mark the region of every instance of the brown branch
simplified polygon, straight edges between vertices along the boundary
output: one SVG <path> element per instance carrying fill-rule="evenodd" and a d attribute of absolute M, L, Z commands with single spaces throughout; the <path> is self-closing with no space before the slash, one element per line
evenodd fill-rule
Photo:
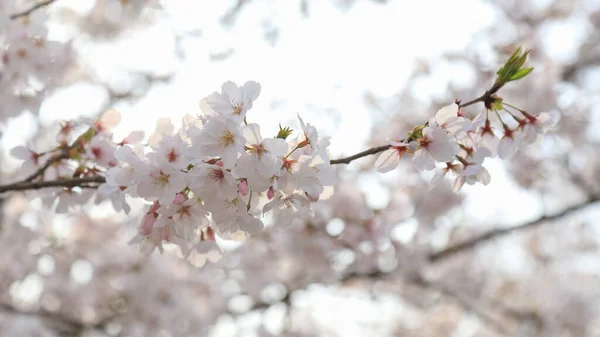
<path fill-rule="evenodd" d="M 376 154 L 382 152 L 386 150 L 391 146 L 389 145 L 382 145 L 384 146 L 380 146 L 369 149 L 348 157 L 337 159 L 331 160 L 330 163 L 331 165 L 338 164 L 348 164 L 352 161 L 356 159 L 370 155 Z"/>
<path fill-rule="evenodd" d="M 553 215 L 548 215 L 542 216 L 536 220 L 512 227 L 491 230 L 483 234 L 454 245 L 439 251 L 430 254 L 428 258 L 430 262 L 438 262 L 462 252 L 470 250 L 481 244 L 502 236 L 515 232 L 523 230 L 537 227 L 545 223 L 559 219 L 563 217 L 574 213 L 600 200 L 598 197 L 592 197 L 587 201 L 567 208 L 560 212 Z"/>
<path fill-rule="evenodd" d="M 58 312 L 52 312 L 41 309 L 36 311 L 22 311 L 6 303 L 0 303 L 0 311 L 14 315 L 25 315 L 38 317 L 48 328 L 73 335 L 77 336 L 86 330 L 100 330 L 114 317 L 112 316 L 95 323 L 85 323 L 76 319 L 60 313 Z"/>
<path fill-rule="evenodd" d="M 38 177 L 44 174 L 44 173 L 49 167 L 55 163 L 56 163 L 63 159 L 68 159 L 69 157 L 68 150 L 62 150 L 59 154 L 55 155 L 48 160 L 44 165 L 40 167 L 34 172 L 29 176 L 25 178 L 23 182 L 30 182 L 37 178 Z"/>
<path fill-rule="evenodd" d="M 369 149 L 348 157 L 337 159 L 330 160 L 330 165 L 341 164 L 348 164 L 354 160 L 367 156 L 377 154 L 386 150 L 391 146 L 389 144 L 376 147 Z M 465 103 L 458 103 L 460 107 L 465 107 L 481 102 L 485 102 L 491 99 L 489 98 L 501 88 L 496 85 L 494 85 L 491 89 L 487 91 L 481 96 L 475 99 Z"/>
<path fill-rule="evenodd" d="M 28 9 L 24 11 L 12 14 L 8 17 L 12 20 L 14 20 L 18 18 L 26 16 L 39 9 L 47 6 L 51 4 L 57 0 L 43 0 L 45 1 L 41 1 L 35 5 Z"/>
<path fill-rule="evenodd" d="M 100 176 L 94 176 L 92 177 L 75 178 L 67 179 L 63 179 L 48 181 L 29 182 L 25 181 L 0 186 L 0 194 L 5 192 L 14 191 L 33 190 L 51 187 L 65 187 L 69 188 L 71 187 L 94 188 L 100 184 L 105 182 L 105 178 Z"/>
<path fill-rule="evenodd" d="M 425 289 L 429 289 L 457 302 L 464 310 L 472 313 L 481 319 L 482 322 L 488 327 L 505 336 L 509 336 L 513 335 L 506 326 L 507 317 L 495 315 L 472 299 L 465 295 L 460 293 L 441 283 L 428 280 L 422 277 L 417 277 L 413 283 Z"/>

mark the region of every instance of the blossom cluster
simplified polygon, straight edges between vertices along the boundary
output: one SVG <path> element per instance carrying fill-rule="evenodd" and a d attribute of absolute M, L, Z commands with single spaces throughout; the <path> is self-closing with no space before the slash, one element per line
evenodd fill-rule
<path fill-rule="evenodd" d="M 216 249 L 215 234 L 226 239 L 238 234 L 251 235 L 263 229 L 263 215 L 270 213 L 278 218 L 291 220 L 311 214 L 311 202 L 316 202 L 327 186 L 332 186 L 336 180 L 335 172 L 330 164 L 327 150 L 328 140 L 319 138 L 316 128 L 298 117 L 303 132 L 292 138 L 293 129 L 281 127 L 272 138 L 264 136 L 259 125 L 247 122 L 247 112 L 251 109 L 261 90 L 260 83 L 249 81 L 241 87 L 231 82 L 223 84 L 221 92 L 216 92 L 202 99 L 200 105 L 202 112 L 199 116 L 185 116 L 181 128 L 177 132 L 168 118 L 159 120 L 155 132 L 149 136 L 147 144 L 141 145 L 144 134 L 136 130 L 120 142 L 113 139 L 111 130 L 120 120 L 120 114 L 112 109 L 97 121 L 83 119 L 79 124 L 89 128 L 72 142 L 77 122 L 64 123 L 57 138 L 65 160 L 59 160 L 42 174 L 42 180 L 104 175 L 106 181 L 98 187 L 96 202 L 110 200 L 117 211 L 130 212 L 127 196 L 141 198 L 150 204 L 131 243 L 139 243 L 141 250 L 148 254 L 157 249 L 162 251 L 164 242 L 178 245 L 185 256 L 195 252 L 203 254 Z M 46 189 L 48 206 L 57 200 L 57 212 L 67 211 L 72 205 L 86 203 L 95 193 L 81 185 L 73 188 Z M 24 147 L 16 147 L 11 154 L 24 160 L 23 171 L 34 172 L 46 161 L 56 159 L 57 153 L 37 153 Z"/>
<path fill-rule="evenodd" d="M 49 89 L 55 86 L 73 59 L 71 44 L 48 39 L 48 30 L 46 26 L 47 15 L 42 11 L 34 11 L 27 15 L 11 18 L 11 15 L 23 10 L 22 1 L 12 0 L 0 0 L 0 102 L 0 118 L 3 119 L 17 115 L 26 109 L 33 112 L 38 111 L 44 95 Z"/>
<path fill-rule="evenodd" d="M 389 140 L 390 148 L 380 154 L 375 164 L 378 171 L 384 173 L 395 169 L 403 156 L 412 155 L 412 161 L 416 170 L 429 171 L 440 168 L 431 181 L 431 187 L 441 182 L 448 173 L 454 174 L 455 178 L 453 186 L 454 191 L 458 192 L 465 183 L 471 185 L 478 183 L 487 185 L 491 178 L 483 163 L 486 158 L 497 157 L 508 159 L 514 155 L 518 148 L 534 142 L 557 122 L 558 115 L 552 112 L 544 112 L 534 115 L 501 101 L 499 97 L 493 97 L 486 103 L 487 109 L 472 119 L 468 118 L 459 104 L 455 103 L 443 107 L 426 124 L 415 127 L 404 140 Z M 503 120 L 500 110 L 506 113 L 510 120 Z M 497 120 L 492 120 L 492 116 L 496 116 Z"/>

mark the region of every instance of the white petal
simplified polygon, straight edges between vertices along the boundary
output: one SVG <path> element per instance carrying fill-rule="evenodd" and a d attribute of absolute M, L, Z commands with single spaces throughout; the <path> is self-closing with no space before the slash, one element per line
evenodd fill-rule
<path fill-rule="evenodd" d="M 396 168 L 400 160 L 400 156 L 398 156 L 397 150 L 393 148 L 390 148 L 379 155 L 375 163 L 375 166 L 378 172 L 385 173 L 390 171 Z"/>
<path fill-rule="evenodd" d="M 451 118 L 456 118 L 457 116 L 458 109 L 458 105 L 454 103 L 451 104 L 446 106 L 442 108 L 437 112 L 435 116 L 435 120 L 437 124 L 441 125 L 445 123 Z"/>
<path fill-rule="evenodd" d="M 261 85 L 257 82 L 253 81 L 249 81 L 244 84 L 243 90 L 244 92 L 244 100 L 247 101 L 253 101 L 257 99 L 261 91 Z"/>
<path fill-rule="evenodd" d="M 245 138 L 248 144 L 253 145 L 259 144 L 261 143 L 263 139 L 260 133 L 260 128 L 259 124 L 253 123 L 251 123 L 246 126 L 243 130 L 243 135 Z"/>

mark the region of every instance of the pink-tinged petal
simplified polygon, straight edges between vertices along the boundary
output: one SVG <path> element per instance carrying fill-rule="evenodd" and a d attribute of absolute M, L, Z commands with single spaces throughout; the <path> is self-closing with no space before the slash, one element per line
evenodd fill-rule
<path fill-rule="evenodd" d="M 121 116 L 119 112 L 117 110 L 111 109 L 110 109 L 103 114 L 96 123 L 96 125 L 99 131 L 112 130 L 115 126 L 119 124 L 121 120 Z"/>
<path fill-rule="evenodd" d="M 466 180 L 466 177 L 461 175 L 462 176 L 459 176 L 455 179 L 453 187 L 453 191 L 456 193 L 460 191 Z"/>
<path fill-rule="evenodd" d="M 249 192 L 249 188 L 248 184 L 247 179 L 242 179 L 238 184 L 238 188 L 239 192 L 242 196 L 246 196 Z"/>
<path fill-rule="evenodd" d="M 486 168 L 482 167 L 482 170 L 479 177 L 478 181 L 484 185 L 488 185 L 490 183 L 491 179 L 491 177 L 489 173 Z"/>
<path fill-rule="evenodd" d="M 144 132 L 142 131 L 132 131 L 128 136 L 123 139 L 123 144 L 136 144 L 143 140 L 144 136 Z"/>
<path fill-rule="evenodd" d="M 512 157 L 516 152 L 517 147 L 516 144 L 515 140 L 509 137 L 503 137 L 498 144 L 498 154 L 501 159 L 508 159 Z"/>
<path fill-rule="evenodd" d="M 154 214 L 150 213 L 148 213 L 143 216 L 142 220 L 138 229 L 139 234 L 144 236 L 149 235 L 152 231 L 154 224 L 156 221 Z"/>
<path fill-rule="evenodd" d="M 419 149 L 421 150 L 416 151 L 413 157 L 413 163 L 416 169 L 419 170 L 425 170 L 429 171 L 435 169 L 436 165 L 434 159 L 429 152 L 424 149 Z"/>
<path fill-rule="evenodd" d="M 394 148 L 390 148 L 379 155 L 375 163 L 376 170 L 381 173 L 385 173 L 390 171 L 396 168 L 400 160 L 400 156 L 398 154 L 398 150 Z"/>

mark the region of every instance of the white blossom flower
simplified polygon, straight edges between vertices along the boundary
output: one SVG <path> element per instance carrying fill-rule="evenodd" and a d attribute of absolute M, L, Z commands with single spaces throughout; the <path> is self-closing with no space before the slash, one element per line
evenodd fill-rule
<path fill-rule="evenodd" d="M 18 146 L 10 150 L 11 156 L 18 159 L 24 160 L 19 171 L 20 175 L 25 176 L 32 174 L 39 167 L 45 156 L 39 154 L 23 146 Z"/>
<path fill-rule="evenodd" d="M 280 160 L 286 153 L 289 145 L 282 139 L 262 138 L 259 125 L 255 124 L 249 124 L 244 130 L 244 135 L 246 139 L 246 147 L 247 151 L 241 155 L 236 166 L 232 170 L 232 174 L 237 178 L 246 178 L 251 189 L 258 191 L 263 191 L 269 188 L 271 184 L 271 178 L 280 171 Z"/>
<path fill-rule="evenodd" d="M 208 199 L 215 198 L 231 200 L 237 196 L 237 189 L 235 179 L 231 173 L 218 164 L 214 165 L 203 163 L 195 165 L 186 175 L 187 184 L 191 191 L 197 196 L 203 199 Z"/>
<path fill-rule="evenodd" d="M 227 120 L 216 118 L 211 118 L 197 137 L 192 138 L 192 147 L 188 150 L 190 158 L 205 156 L 221 157 L 224 167 L 230 169 L 236 164 L 239 154 L 244 151 L 245 140 L 242 135 L 239 125 Z"/>
<path fill-rule="evenodd" d="M 116 148 L 115 144 L 103 133 L 99 133 L 92 137 L 89 143 L 85 144 L 84 146 L 87 156 L 93 160 L 98 164 L 105 167 L 111 167 L 117 165 L 117 160 L 114 155 Z"/>
<path fill-rule="evenodd" d="M 465 132 L 471 129 L 471 121 L 466 118 L 458 116 L 459 107 L 455 102 L 442 108 L 436 113 L 434 117 L 429 120 L 429 125 L 437 125 L 444 129 L 450 134 L 456 134 L 461 132 Z"/>
<path fill-rule="evenodd" d="M 176 194 L 186 187 L 185 178 L 185 174 L 179 170 L 172 170 L 162 169 L 148 163 L 143 163 L 135 169 L 136 179 L 138 183 L 137 188 L 137 192 L 139 196 L 151 201 L 158 200 L 163 204 L 168 204 L 172 201 Z"/>
<path fill-rule="evenodd" d="M 473 185 L 478 182 L 484 185 L 490 184 L 491 177 L 489 173 L 486 168 L 479 163 L 474 163 L 476 164 L 471 164 L 465 167 L 465 169 L 456 177 L 453 188 L 454 192 L 458 192 L 462 187 L 466 183 L 470 185 Z"/>
<path fill-rule="evenodd" d="M 203 204 L 196 198 L 192 198 L 185 201 L 181 204 L 172 203 L 161 207 L 157 210 L 157 213 L 164 217 L 168 217 L 172 218 L 176 232 L 179 236 L 187 240 L 191 240 L 198 229 L 202 229 L 208 225 L 207 212 Z"/>
<path fill-rule="evenodd" d="M 519 128 L 522 129 L 524 135 L 524 139 L 527 143 L 532 144 L 538 139 L 540 135 L 547 133 L 558 121 L 560 116 L 555 110 L 550 112 L 542 112 L 534 116 L 523 112 L 525 115 L 525 119 L 521 120 L 519 124 Z"/>
<path fill-rule="evenodd" d="M 415 150 L 417 143 L 413 142 L 408 143 L 404 141 L 396 141 L 388 140 L 390 147 L 379 155 L 375 163 L 375 166 L 378 172 L 385 173 L 390 171 L 396 168 L 402 157 L 413 152 Z"/>
<path fill-rule="evenodd" d="M 435 167 L 435 161 L 442 162 L 447 162 L 453 160 L 454 156 L 458 153 L 459 147 L 455 139 L 449 135 L 444 129 L 437 125 L 425 127 L 422 131 L 423 136 L 419 141 L 419 146 L 414 154 L 413 163 L 418 170 L 433 170 Z"/>
<path fill-rule="evenodd" d="M 179 170 L 185 169 L 189 165 L 189 160 L 185 157 L 184 152 L 186 152 L 187 144 L 177 135 L 170 135 L 162 138 L 154 149 L 155 151 L 148 154 L 147 156 L 157 167 Z"/>
<path fill-rule="evenodd" d="M 293 218 L 302 217 L 310 213 L 310 203 L 306 196 L 299 193 L 285 194 L 278 192 L 271 201 L 266 204 L 263 208 L 263 214 L 272 210 L 276 210 L 278 214 L 276 215 L 281 219 L 289 219 L 291 224 Z"/>
<path fill-rule="evenodd" d="M 233 119 L 235 122 L 240 122 L 246 118 L 247 111 L 251 109 L 253 105 L 253 101 L 257 99 L 261 91 L 261 87 L 259 83 L 252 81 L 246 82 L 243 87 L 238 87 L 234 82 L 228 81 L 222 85 L 222 92 L 218 93 L 216 92 L 205 98 L 206 101 L 211 108 L 217 113 L 227 118 Z"/>
<path fill-rule="evenodd" d="M 106 172 L 106 182 L 98 187 L 98 195 L 96 203 L 98 203 L 104 200 L 111 200 L 113 206 L 117 212 L 124 211 L 128 215 L 130 208 L 126 201 L 126 196 L 133 188 L 132 172 L 126 168 L 122 167 L 113 167 Z"/>
<path fill-rule="evenodd" d="M 206 200 L 207 208 L 211 210 L 211 216 L 216 225 L 216 227 L 220 233 L 228 234 L 232 234 L 239 230 L 251 235 L 258 233 L 264 226 L 261 220 L 248 213 L 247 207 L 247 203 L 239 197 L 232 200 Z"/>
<path fill-rule="evenodd" d="M 498 156 L 502 159 L 510 159 L 516 152 L 522 140 L 523 133 L 511 129 L 506 125 L 504 125 L 504 133 L 503 137 L 499 141 L 497 150 Z"/>
<path fill-rule="evenodd" d="M 329 162 L 323 161 L 321 156 L 312 157 L 303 155 L 299 158 L 298 162 L 300 166 L 298 171 L 294 174 L 297 186 L 313 198 L 318 198 L 320 194 L 324 192 L 324 186 L 330 186 L 334 185 L 337 179 L 334 171 Z"/>

